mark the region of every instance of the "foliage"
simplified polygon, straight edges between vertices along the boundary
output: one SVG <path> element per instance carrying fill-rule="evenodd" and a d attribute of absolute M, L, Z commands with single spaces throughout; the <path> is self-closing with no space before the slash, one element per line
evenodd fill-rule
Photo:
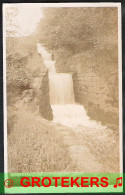
<path fill-rule="evenodd" d="M 34 70 L 32 66 L 34 66 L 36 64 L 31 63 L 34 53 L 36 50 L 35 42 L 34 37 L 30 36 L 26 37 L 7 37 L 6 41 L 7 47 L 7 57 L 6 55 L 7 68 L 6 73 L 7 71 L 7 86 L 8 100 L 8 104 L 12 104 L 20 98 L 22 98 L 22 96 L 21 96 L 24 90 L 30 89 L 32 84 L 32 68 L 34 72 Z M 30 60 L 30 64 L 33 65 L 29 67 L 31 68 L 28 67 L 29 63 L 29 58 Z"/>
<path fill-rule="evenodd" d="M 83 51 L 83 49 L 95 49 L 96 47 L 100 47 L 105 48 L 110 47 L 109 42 L 113 44 L 110 39 L 110 37 L 113 41 L 112 37 L 112 35 L 115 39 L 117 35 L 117 26 L 116 22 L 117 12 L 117 8 L 47 8 L 43 9 L 44 18 L 43 19 L 42 18 L 37 31 L 39 40 L 44 41 L 47 45 L 48 46 L 52 48 L 59 48 L 63 46 L 67 47 L 74 51 L 75 52 Z M 108 37 L 108 40 L 104 38 Z"/>
<path fill-rule="evenodd" d="M 15 101 L 15 100 L 19 98 L 19 97 L 25 89 L 29 89 L 31 84 L 30 76 L 29 72 L 27 75 L 26 67 L 24 65 L 26 64 L 27 60 L 27 58 L 23 56 L 23 58 L 19 53 L 15 53 L 15 55 L 8 55 L 7 58 L 7 86 L 8 100 L 8 104 Z"/>
<path fill-rule="evenodd" d="M 19 27 L 16 23 L 16 17 L 19 11 L 17 7 L 12 5 L 8 5 L 10 6 L 6 6 L 5 13 L 6 27 L 6 36 L 11 37 L 15 36 L 19 28 Z"/>
<path fill-rule="evenodd" d="M 15 108 L 17 104 L 20 100 L 26 102 L 30 102 L 33 98 L 34 100 L 34 95 L 33 82 L 34 82 L 33 77 L 34 74 L 39 68 L 39 72 L 37 71 L 37 75 L 38 77 L 38 72 L 40 75 L 40 70 L 41 62 L 38 57 L 36 47 L 36 42 L 33 36 L 28 36 L 26 37 L 7 37 L 6 42 L 7 47 L 6 45 L 7 50 L 6 55 L 6 66 L 7 86 L 7 103 L 8 113 L 7 111 L 8 117 L 8 133 L 9 133 L 13 130 L 17 116 L 14 113 Z"/>

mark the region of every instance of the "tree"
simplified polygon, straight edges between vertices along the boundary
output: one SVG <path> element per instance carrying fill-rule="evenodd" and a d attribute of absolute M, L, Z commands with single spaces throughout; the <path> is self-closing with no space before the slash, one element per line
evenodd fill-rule
<path fill-rule="evenodd" d="M 17 34 L 19 27 L 16 23 L 16 18 L 18 14 L 19 10 L 16 6 L 12 5 L 10 5 L 6 7 L 5 10 L 5 16 L 6 30 L 6 36 L 11 37 L 13 37 Z"/>
<path fill-rule="evenodd" d="M 116 24 L 117 18 L 117 8 L 44 8 L 43 11 L 44 18 L 40 21 L 37 31 L 37 35 L 39 40 L 46 43 L 48 47 L 53 48 L 59 48 L 63 46 L 72 48 L 72 50 L 79 52 L 79 50 L 82 50 L 86 48 L 91 49 L 96 49 L 96 47 L 106 48 L 112 45 L 116 43 L 117 37 L 117 22 Z"/>

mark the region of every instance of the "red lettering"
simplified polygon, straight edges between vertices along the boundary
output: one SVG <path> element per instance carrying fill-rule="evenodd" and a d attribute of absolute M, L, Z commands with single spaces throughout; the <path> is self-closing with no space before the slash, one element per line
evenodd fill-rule
<path fill-rule="evenodd" d="M 78 188 L 79 187 L 80 187 L 78 183 L 77 184 L 77 180 L 80 178 L 78 177 L 76 177 L 74 181 L 72 176 L 71 178 L 71 187 L 73 187 L 74 182 Z"/>
<path fill-rule="evenodd" d="M 69 182 L 70 181 L 65 181 L 65 179 L 69 179 L 69 177 L 62 177 L 61 186 L 64 187 L 69 187 L 69 185 L 64 185 L 64 184 Z"/>
<path fill-rule="evenodd" d="M 39 188 L 40 186 L 39 181 L 40 183 L 40 178 L 38 177 L 32 177 L 32 187 L 34 187 L 34 183 L 36 183 Z M 34 180 L 38 179 L 37 180 L 37 181 Z"/>
<path fill-rule="evenodd" d="M 24 185 L 23 182 L 26 178 L 26 180 L 31 180 L 27 177 L 23 177 L 23 179 L 22 177 L 20 182 L 23 187 L 29 187 L 30 186 L 30 182 L 26 182 L 24 183 L 28 185 Z"/>
<path fill-rule="evenodd" d="M 49 187 L 51 184 L 51 179 L 48 177 L 44 177 L 42 180 L 42 186 L 47 187 Z M 49 184 L 45 185 L 44 181 L 47 180 L 49 181 Z"/>
<path fill-rule="evenodd" d="M 55 179 L 55 187 L 59 186 L 57 184 L 57 180 L 61 178 L 59 177 L 52 177 L 52 179 Z"/>
<path fill-rule="evenodd" d="M 106 177 L 102 177 L 101 180 L 102 183 L 100 184 L 100 186 L 105 187 L 109 186 L 108 185 L 108 182 L 104 180 L 108 180 L 108 178 Z M 104 184 L 106 185 L 102 184 L 103 183 L 106 183 Z"/>
<path fill-rule="evenodd" d="M 99 178 L 95 177 L 91 177 L 90 180 L 90 185 L 92 188 L 94 183 L 97 187 L 99 187 L 98 182 L 99 182 Z"/>
<path fill-rule="evenodd" d="M 89 185 L 84 185 L 84 183 L 88 183 L 88 181 L 84 181 L 84 179 L 90 179 L 87 177 L 81 177 L 81 187 L 89 187 Z"/>

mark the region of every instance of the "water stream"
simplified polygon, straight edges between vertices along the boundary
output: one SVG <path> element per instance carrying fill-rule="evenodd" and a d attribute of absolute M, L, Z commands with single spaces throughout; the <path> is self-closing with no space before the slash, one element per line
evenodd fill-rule
<path fill-rule="evenodd" d="M 86 111 L 82 105 L 76 104 L 74 97 L 72 74 L 68 73 L 57 73 L 56 70 L 55 65 L 55 61 L 52 60 L 52 54 L 47 51 L 45 47 L 40 44 L 37 44 L 38 53 L 40 53 L 41 54 L 44 61 L 44 63 L 48 70 L 49 74 L 49 89 L 50 101 L 53 112 L 54 119 L 52 120 L 56 123 L 63 124 L 61 125 L 69 126 L 73 128 L 80 127 L 82 126 L 96 129 L 96 130 L 101 128 L 102 130 L 102 126 L 100 122 L 94 121 L 89 118 Z M 107 128 L 105 127 L 103 126 L 103 128 Z"/>
<path fill-rule="evenodd" d="M 51 107 L 53 111 L 53 122 L 56 124 L 60 124 L 64 126 L 70 127 L 75 133 L 78 141 L 78 136 L 82 141 L 82 145 L 84 142 L 84 147 L 80 146 L 77 143 L 75 146 L 72 144 L 72 147 L 70 147 L 72 156 L 73 158 L 77 159 L 77 162 L 84 162 L 84 159 L 87 163 L 89 168 L 86 170 L 90 172 L 90 167 L 92 167 L 91 171 L 96 171 L 95 166 L 99 167 L 97 163 L 101 163 L 104 169 L 103 171 L 107 173 L 110 172 L 119 172 L 119 138 L 112 129 L 110 129 L 103 125 L 99 122 L 92 120 L 88 117 L 87 112 L 83 106 L 84 105 L 76 104 L 74 96 L 73 83 L 72 74 L 68 73 L 56 73 L 55 63 L 52 59 L 52 54 L 47 51 L 42 45 L 38 44 L 38 51 L 42 56 L 44 63 L 48 70 L 49 76 L 49 91 Z M 75 144 L 74 137 L 72 141 L 72 135 L 65 138 L 69 140 L 68 143 L 70 144 L 73 143 Z M 77 155 L 77 151 L 81 151 L 81 153 Z M 86 147 L 87 152 L 84 152 Z M 97 171 L 102 171 L 102 168 Z M 82 154 L 82 160 L 80 159 Z"/>

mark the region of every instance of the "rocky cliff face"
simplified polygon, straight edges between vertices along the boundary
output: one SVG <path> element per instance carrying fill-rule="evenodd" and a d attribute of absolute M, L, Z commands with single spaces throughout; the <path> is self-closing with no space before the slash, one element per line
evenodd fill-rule
<path fill-rule="evenodd" d="M 39 111 L 42 117 L 48 120 L 53 120 L 53 116 L 52 111 L 50 104 L 49 91 L 49 84 L 48 73 L 46 73 L 43 77 L 40 88 L 39 93 Z"/>
<path fill-rule="evenodd" d="M 33 58 L 33 62 L 31 58 L 30 61 L 30 67 L 32 62 L 33 64 L 34 62 L 33 81 L 33 87 L 35 94 L 35 99 L 34 99 L 37 105 L 38 105 L 38 109 L 42 117 L 48 120 L 52 120 L 53 118 L 52 110 L 50 105 L 49 92 L 49 84 L 48 73 L 46 67 L 45 67 L 41 57 L 39 54 L 36 54 Z M 39 67 L 35 66 L 35 64 L 39 64 Z M 35 68 L 36 67 L 38 68 Z"/>
<path fill-rule="evenodd" d="M 85 108 L 86 109 L 88 114 L 91 118 L 95 120 L 100 121 L 104 124 L 113 128 L 117 128 L 118 124 L 118 91 L 118 72 L 113 72 L 114 68 L 114 64 L 112 64 L 112 72 L 110 72 L 110 74 L 106 64 L 103 65 L 105 69 L 107 68 L 104 72 L 105 72 L 105 76 L 101 76 L 103 73 L 103 69 L 101 74 L 101 71 L 101 70 L 96 68 L 97 64 L 99 63 L 95 64 L 94 57 L 92 61 L 91 55 L 88 57 L 85 56 L 85 54 L 81 54 L 74 56 L 70 56 L 67 58 L 68 53 L 63 58 L 68 60 L 64 62 L 64 61 L 60 62 L 61 56 L 62 58 L 62 53 L 58 51 L 55 51 L 55 60 L 57 61 L 56 66 L 57 73 L 58 72 L 71 72 L 73 76 L 74 89 L 75 99 L 76 102 L 82 104 Z M 64 54 L 66 53 L 65 51 Z M 96 71 L 94 70 L 97 69 Z M 113 81 L 111 80 L 114 79 Z M 109 76 L 110 75 L 110 79 Z"/>
<path fill-rule="evenodd" d="M 89 116 L 93 119 L 100 121 L 104 124 L 110 123 L 111 124 L 118 125 L 118 109 L 117 107 L 110 104 L 111 99 L 110 94 L 111 96 L 110 90 L 107 84 L 104 79 L 93 73 L 91 69 L 89 69 L 89 70 L 83 73 L 76 73 L 73 75 L 74 87 L 75 98 L 77 103 L 83 104 L 87 111 Z"/>

